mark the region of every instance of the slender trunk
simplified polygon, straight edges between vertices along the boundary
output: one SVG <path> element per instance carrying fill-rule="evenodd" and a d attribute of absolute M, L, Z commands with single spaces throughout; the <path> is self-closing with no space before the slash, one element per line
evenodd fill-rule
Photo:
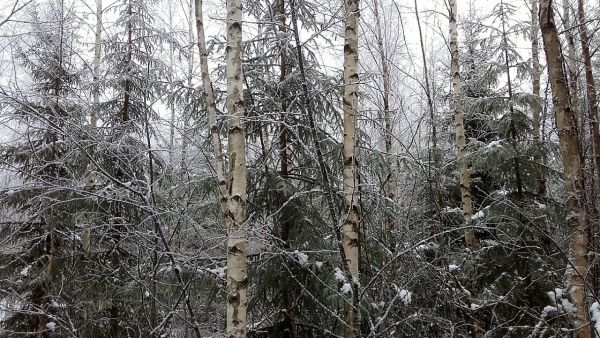
<path fill-rule="evenodd" d="M 384 184 L 384 190 L 387 197 L 395 204 L 397 201 L 396 191 L 397 187 L 396 175 L 394 163 L 394 158 L 392 155 L 392 129 L 390 106 L 389 102 L 390 92 L 390 77 L 389 66 L 384 44 L 385 37 L 384 37 L 381 25 L 381 19 L 379 13 L 379 4 L 377 0 L 373 0 L 373 9 L 375 18 L 376 30 L 376 37 L 379 56 L 381 64 L 383 87 L 383 109 L 384 131 L 384 143 L 387 162 L 390 169 Z M 393 217 L 386 216 L 384 230 L 389 231 L 394 229 L 394 222 Z"/>
<path fill-rule="evenodd" d="M 563 0 L 562 4 L 563 6 L 563 24 L 565 28 L 565 32 L 568 49 L 568 61 L 566 65 L 568 70 L 569 75 L 568 80 L 570 93 L 571 107 L 574 112 L 578 122 L 577 126 L 579 131 L 583 130 L 580 124 L 581 119 L 578 113 L 579 107 L 578 75 L 577 54 L 570 17 L 570 9 L 568 0 Z"/>
<path fill-rule="evenodd" d="M 169 83 L 169 89 L 168 104 L 170 112 L 170 116 L 169 127 L 170 131 L 169 144 L 169 166 L 172 167 L 174 163 L 174 150 L 175 128 L 175 115 L 174 92 L 174 55 L 173 42 L 169 40 L 169 73 L 168 77 Z M 173 35 L 173 2 L 169 1 L 168 4 L 168 9 L 169 15 L 168 19 L 169 23 L 169 32 Z"/>
<path fill-rule="evenodd" d="M 535 104 L 532 110 L 532 123 L 533 141 L 535 149 L 534 156 L 537 180 L 536 191 L 539 196 L 546 196 L 546 187 L 544 171 L 543 172 L 544 162 L 541 154 L 542 144 L 540 141 L 540 123 L 541 105 Z M 538 11 L 538 4 L 539 0 L 531 0 L 531 17 L 532 21 L 531 32 L 532 60 L 532 78 L 533 94 L 539 97 L 540 95 L 540 78 L 541 74 L 539 58 L 539 47 L 538 42 L 539 38 Z"/>
<path fill-rule="evenodd" d="M 189 18 L 188 23 L 188 43 L 190 50 L 190 55 L 188 61 L 187 85 L 190 90 L 193 88 L 194 60 L 194 54 L 193 50 L 194 46 L 194 24 L 196 20 L 195 13 L 195 0 L 189 0 L 188 7 Z M 181 134 L 182 138 L 182 145 L 180 163 L 180 177 L 184 178 L 188 171 L 187 164 L 188 131 L 189 127 L 189 111 L 184 109 L 182 112 L 183 125 Z M 194 105 L 190 104 L 190 108 Z"/>
<path fill-rule="evenodd" d="M 101 48 L 102 15 L 103 9 L 102 0 L 96 0 L 96 17 L 95 38 L 94 51 L 93 74 L 93 86 L 92 90 L 93 100 L 93 106 L 91 115 L 90 119 L 91 131 L 95 134 L 97 130 L 97 121 L 100 109 L 99 105 L 99 101 L 100 91 L 99 87 Z"/>
<path fill-rule="evenodd" d="M 227 97 L 226 104 L 229 120 L 228 140 L 229 174 L 226 221 L 228 238 L 227 243 L 227 289 L 228 293 L 227 310 L 227 337 L 237 338 L 246 337 L 247 315 L 247 291 L 248 287 L 246 253 L 246 190 L 247 186 L 245 150 L 244 111 L 242 65 L 241 61 L 242 47 L 242 5 L 241 0 L 227 0 L 227 46 L 226 51 Z"/>
<path fill-rule="evenodd" d="M 279 141 L 280 151 L 280 174 L 283 179 L 287 179 L 291 171 L 293 164 L 291 146 L 289 143 L 287 124 L 287 102 L 285 95 L 282 91 L 287 74 L 286 55 L 286 42 L 280 41 L 280 71 L 278 91 L 281 108 L 280 119 L 280 137 Z M 295 337 L 295 328 L 294 319 L 292 315 L 293 307 L 293 289 L 289 286 L 284 289 L 284 308 L 282 309 L 283 319 L 281 334 L 281 338 L 290 338 Z M 290 232 L 292 224 L 292 217 L 286 204 L 289 198 L 288 194 L 284 193 L 282 200 L 281 212 L 279 218 L 281 230 L 280 237 L 283 248 L 290 248 L 289 240 Z M 278 29 L 280 36 L 285 36 L 287 30 L 286 23 L 285 0 L 278 0 L 278 7 L 279 22 Z"/>
<path fill-rule="evenodd" d="M 347 266 L 352 279 L 352 291 L 353 299 L 352 304 L 346 304 L 344 338 L 353 337 L 357 334 L 355 326 L 358 322 L 357 302 L 359 282 L 359 197 L 358 164 L 356 157 L 358 101 L 358 42 L 359 0 L 344 0 L 345 20 L 345 33 L 343 78 L 344 82 L 343 105 L 344 116 L 343 123 L 344 134 L 343 139 L 343 159 L 344 163 L 343 176 L 343 204 L 342 217 L 345 221 L 342 227 L 342 240 Z"/>
<path fill-rule="evenodd" d="M 287 103 L 283 93 L 280 92 L 281 115 L 280 136 L 280 140 L 281 174 L 284 178 L 288 176 L 292 166 L 291 157 L 291 150 L 288 141 L 287 118 Z M 280 91 L 287 75 L 286 72 L 287 70 L 285 52 L 285 46 L 284 42 L 280 42 L 280 70 L 279 85 Z M 286 31 L 286 27 L 285 23 L 286 19 L 285 12 L 285 0 L 278 0 L 279 22 L 278 29 L 281 36 L 285 36 Z"/>
<path fill-rule="evenodd" d="M 505 25 L 505 14 L 502 0 L 500 1 L 501 7 L 502 38 L 503 40 L 503 50 L 505 62 L 505 67 L 507 78 L 509 108 L 509 112 L 511 116 L 510 127 L 510 134 L 511 144 L 515 152 L 515 156 L 513 161 L 514 165 L 515 181 L 518 195 L 522 197 L 523 189 L 523 185 L 521 176 L 519 159 L 520 153 L 518 149 L 518 144 L 515 125 L 513 120 L 514 116 L 513 95 L 512 82 L 511 78 L 508 51 L 508 44 Z"/>
<path fill-rule="evenodd" d="M 219 192 L 221 210 L 224 217 L 229 217 L 226 215 L 227 209 L 227 201 L 228 195 L 222 146 L 218 127 L 216 119 L 216 108 L 213 88 L 208 66 L 208 54 L 206 46 L 203 18 L 203 4 L 202 0 L 195 0 L 197 38 L 199 51 L 204 102 L 211 135 L 211 142 L 215 159 L 215 168 Z M 241 51 L 234 51 L 238 54 L 232 60 L 232 62 L 240 63 L 230 67 L 239 67 L 241 73 L 241 64 L 239 60 Z M 239 90 L 239 101 L 234 104 L 240 104 L 242 113 L 240 116 L 243 116 L 243 101 L 241 101 L 242 90 Z M 228 112 L 231 114 L 237 112 L 230 109 L 238 106 L 228 106 Z M 239 43 L 231 41 L 232 46 Z M 241 78 L 238 86 L 241 88 Z M 234 27 L 234 23 L 231 23 Z"/>
<path fill-rule="evenodd" d="M 453 98 L 456 138 L 456 146 L 458 151 L 459 161 L 459 180 L 461 196 L 461 201 L 465 223 L 468 223 L 473 215 L 472 198 L 470 186 L 470 177 L 465 159 L 466 151 L 465 152 L 466 142 L 463 116 L 462 95 L 462 85 L 460 71 L 460 64 L 458 42 L 458 38 L 457 21 L 456 17 L 457 13 L 457 0 L 450 0 L 450 14 L 449 18 L 450 34 L 451 66 Z M 476 238 L 474 230 L 468 228 L 465 232 L 465 241 L 468 248 L 472 250 L 476 247 Z"/>
<path fill-rule="evenodd" d="M 295 0 L 290 0 L 291 13 L 294 39 L 299 71 L 301 76 L 302 96 L 302 103 L 301 107 L 302 111 L 307 118 L 311 137 L 315 147 L 315 153 L 320 173 L 322 183 L 322 187 L 325 192 L 326 205 L 332 226 L 336 239 L 338 250 L 346 278 L 352 279 L 347 262 L 345 249 L 342 243 L 342 235 L 337 220 L 337 216 L 335 202 L 335 194 L 324 158 L 319 135 L 318 136 L 317 129 L 312 110 L 311 97 L 309 94 L 306 72 L 304 66 L 304 60 L 302 52 L 302 45 L 300 41 Z M 352 294 L 358 296 L 356 291 Z"/>
<path fill-rule="evenodd" d="M 598 106 L 596 93 L 595 80 L 593 74 L 593 68 L 589 44 L 590 40 L 585 22 L 585 14 L 582 0 L 578 0 L 578 9 L 579 29 L 586 82 L 586 89 L 588 105 L 588 115 L 590 134 L 592 137 L 592 153 L 596 171 L 596 175 L 600 175 L 600 133 L 598 121 Z M 593 178 L 597 177 L 592 174 L 590 185 L 590 210 L 593 215 L 597 217 L 598 213 L 597 204 L 594 200 L 598 190 L 597 181 Z M 596 218 L 589 224 L 590 228 L 590 243 L 592 251 L 596 251 L 597 240 L 596 236 L 597 224 Z M 591 268 L 594 291 L 597 292 L 599 286 L 598 273 L 598 264 L 594 264 Z"/>
<path fill-rule="evenodd" d="M 578 0 L 578 10 L 579 28 L 586 84 L 586 89 L 588 105 L 588 114 L 590 133 L 592 135 L 594 164 L 596 168 L 596 172 L 600 174 L 600 131 L 598 121 L 598 106 L 596 93 L 595 80 L 593 74 L 593 68 L 589 44 L 589 37 L 585 23 L 585 14 L 582 0 Z"/>
<path fill-rule="evenodd" d="M 428 65 L 426 60 L 425 49 L 419 13 L 418 11 L 417 0 L 414 0 L 415 15 L 416 17 L 419 35 L 422 59 L 424 71 L 425 87 L 425 92 L 427 100 L 427 105 L 429 114 L 431 130 L 431 136 L 430 140 L 431 144 L 431 149 L 434 171 L 433 176 L 430 171 L 431 186 L 433 191 L 433 197 L 436 210 L 439 216 L 441 208 L 441 193 L 438 185 L 439 183 L 437 177 L 441 159 L 440 153 L 437 146 L 437 131 L 435 123 L 435 112 L 429 79 Z"/>
<path fill-rule="evenodd" d="M 583 205 L 582 169 L 577 131 L 577 120 L 571 105 L 569 89 L 566 85 L 567 81 L 563 71 L 564 67 L 561 51 L 552 5 L 552 0 L 542 0 L 540 4 L 540 24 L 548 68 L 549 79 L 552 87 L 556 123 L 563 161 L 564 173 L 564 186 L 566 198 L 566 207 L 568 214 L 566 221 L 570 233 L 569 244 L 569 267 L 566 279 L 566 290 L 577 312 L 572 315 L 574 330 L 572 336 L 576 338 L 590 338 L 590 328 L 588 324 L 586 300 L 585 282 L 588 271 L 588 243 L 586 217 Z"/>
<path fill-rule="evenodd" d="M 93 73 L 93 86 L 92 88 L 93 104 L 90 120 L 90 126 L 92 135 L 97 135 L 97 121 L 100 110 L 99 98 L 100 94 L 99 82 L 100 78 L 101 39 L 102 23 L 102 13 L 103 11 L 102 0 L 96 0 L 96 18 L 95 39 L 94 50 Z M 85 254 L 89 253 L 91 248 L 91 230 L 86 223 L 81 236 L 82 248 Z M 93 177 L 89 177 L 86 181 L 86 190 L 91 191 L 94 189 L 95 181 Z"/>
<path fill-rule="evenodd" d="M 465 224 L 469 225 L 473 215 L 472 198 L 470 186 L 470 177 L 465 157 L 466 153 L 465 149 L 466 143 L 463 114 L 462 95 L 462 84 L 460 72 L 460 63 L 458 43 L 457 12 L 458 14 L 457 0 L 449 0 L 449 18 L 450 40 L 451 64 L 452 86 L 455 123 L 455 141 L 458 152 L 459 166 L 459 179 L 461 198 L 461 202 Z M 467 248 L 472 252 L 476 247 L 476 235 L 474 229 L 469 228 L 465 230 L 465 243 Z M 482 337 L 484 333 L 480 322 L 473 313 L 473 327 L 471 332 L 473 338 Z"/>
<path fill-rule="evenodd" d="M 131 82 L 129 79 L 129 74 L 131 66 L 132 60 L 132 35 L 133 31 L 132 22 L 133 17 L 131 0 L 129 1 L 127 9 L 128 20 L 126 25 L 127 35 L 127 70 L 126 79 L 124 85 L 124 102 L 122 114 L 122 122 L 125 123 L 129 121 L 130 98 Z"/>

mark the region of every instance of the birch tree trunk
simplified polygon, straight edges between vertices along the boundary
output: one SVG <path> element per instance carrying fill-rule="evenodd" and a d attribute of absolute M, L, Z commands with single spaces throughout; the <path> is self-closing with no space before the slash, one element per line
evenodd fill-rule
<path fill-rule="evenodd" d="M 227 0 L 227 45 L 226 49 L 227 99 L 226 105 L 229 118 L 228 143 L 229 173 L 226 220 L 228 238 L 227 245 L 227 289 L 228 293 L 227 314 L 227 336 L 233 338 L 239 338 L 246 337 L 247 315 L 247 289 L 248 285 L 246 255 L 246 194 L 247 179 L 245 153 L 245 135 L 243 119 L 244 115 L 243 85 L 241 56 L 242 52 L 242 0 Z"/>
<path fill-rule="evenodd" d="M 531 31 L 532 61 L 532 80 L 533 94 L 539 97 L 540 95 L 540 78 L 541 74 L 539 58 L 539 47 L 538 43 L 539 39 L 538 28 L 539 30 L 538 17 L 538 4 L 539 0 L 531 0 L 531 18 L 532 22 Z M 536 148 L 534 155 L 534 160 L 536 164 L 537 185 L 536 189 L 538 196 L 545 196 L 546 192 L 545 176 L 543 170 L 543 159 L 540 153 L 541 145 L 540 138 L 541 128 L 540 130 L 541 110 L 541 105 L 534 105 L 532 111 L 532 123 L 533 141 Z"/>
<path fill-rule="evenodd" d="M 472 199 L 470 187 L 470 176 L 468 171 L 467 164 L 464 159 L 466 152 L 465 153 L 466 142 L 463 117 L 462 104 L 462 85 L 460 73 L 460 64 L 458 43 L 457 14 L 457 4 L 456 0 L 450 0 L 450 13 L 449 17 L 450 37 L 451 65 L 454 112 L 455 123 L 456 145 L 458 150 L 459 162 L 459 180 L 461 196 L 461 201 L 465 223 L 468 224 L 473 214 Z M 476 247 L 476 237 L 473 229 L 467 229 L 465 232 L 465 241 L 468 248 L 472 250 Z"/>
<path fill-rule="evenodd" d="M 347 269 L 352 279 L 352 304 L 345 304 L 345 317 L 344 338 L 355 337 L 355 326 L 358 322 L 358 314 L 355 307 L 358 303 L 359 271 L 359 203 L 358 164 L 356 158 L 356 146 L 357 142 L 356 127 L 358 111 L 358 36 L 359 0 L 344 0 L 345 28 L 344 60 L 343 71 L 344 88 L 343 99 L 343 110 L 344 114 L 343 125 L 344 134 L 343 139 L 343 159 L 344 163 L 343 174 L 343 206 L 342 215 L 344 222 L 342 229 L 342 243 L 345 254 Z"/>
<path fill-rule="evenodd" d="M 203 18 L 203 4 L 202 0 L 194 0 L 196 11 L 196 23 L 198 46 L 200 57 L 201 72 L 204 102 L 211 136 L 211 143 L 215 160 L 215 168 L 218 186 L 221 210 L 225 218 L 227 218 L 227 196 L 228 196 L 222 145 L 216 119 L 216 109 L 214 93 L 208 66 L 208 54 L 206 46 Z M 234 112 L 228 103 L 227 108 L 230 115 Z M 238 51 L 237 62 L 241 65 Z M 240 116 L 243 116 L 243 106 L 240 108 L 242 112 Z M 239 100 L 242 101 L 241 94 L 241 88 Z M 228 101 L 229 103 L 229 88 L 228 90 Z M 243 86 L 240 81 L 239 87 Z M 244 173 L 245 171 L 245 163 L 244 165 Z"/>
<path fill-rule="evenodd" d="M 93 136 L 97 134 L 97 121 L 100 110 L 99 100 L 100 92 L 99 85 L 100 69 L 101 47 L 102 15 L 103 9 L 102 0 L 96 0 L 96 18 L 95 37 L 94 50 L 93 73 L 93 85 L 92 89 L 93 103 L 92 112 L 90 118 L 90 128 Z M 87 254 L 91 248 L 91 230 L 88 224 L 84 226 L 81 238 L 83 252 Z M 93 177 L 89 177 L 86 181 L 86 190 L 91 191 L 94 189 L 95 181 Z"/>
<path fill-rule="evenodd" d="M 472 198 L 470 186 L 470 177 L 465 159 L 466 150 L 465 152 L 466 143 L 463 114 L 462 97 L 462 84 L 460 72 L 460 63 L 458 43 L 458 36 L 457 19 L 458 9 L 456 0 L 449 0 L 449 19 L 450 41 L 452 85 L 455 125 L 455 139 L 459 160 L 459 179 L 461 198 L 461 202 L 465 224 L 468 226 L 473 215 Z M 476 248 L 476 237 L 474 229 L 469 228 L 465 230 L 465 239 L 466 247 L 472 251 Z M 473 319 L 472 338 L 482 337 L 484 333 L 476 316 L 472 315 Z"/>
<path fill-rule="evenodd" d="M 570 233 L 569 244 L 569 265 L 566 278 L 566 288 L 570 299 L 577 311 L 572 317 L 574 329 L 572 337 L 577 338 L 590 338 L 590 328 L 588 324 L 585 285 L 588 269 L 587 255 L 588 251 L 588 240 L 586 218 L 582 202 L 583 193 L 582 182 L 582 172 L 577 130 L 577 120 L 570 102 L 570 95 L 566 77 L 563 71 L 564 67 L 561 51 L 552 5 L 552 0 L 542 0 L 540 4 L 540 24 L 548 68 L 549 79 L 552 88 L 556 123 L 562 156 L 565 180 L 564 185 L 568 215 L 566 221 Z"/>

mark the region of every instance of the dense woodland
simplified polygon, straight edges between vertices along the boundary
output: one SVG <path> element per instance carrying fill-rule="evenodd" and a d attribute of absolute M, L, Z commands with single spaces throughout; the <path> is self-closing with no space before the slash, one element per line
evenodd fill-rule
<path fill-rule="evenodd" d="M 208 0 L 1 0 L 0 5 L 0 337 L 344 337 L 600 337 L 600 139 L 597 84 L 600 80 L 600 3 L 591 0 Z"/>

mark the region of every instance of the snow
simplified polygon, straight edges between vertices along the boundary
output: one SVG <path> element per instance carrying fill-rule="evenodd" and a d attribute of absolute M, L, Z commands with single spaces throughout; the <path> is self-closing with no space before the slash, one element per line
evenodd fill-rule
<path fill-rule="evenodd" d="M 502 147 L 501 141 L 495 140 L 493 141 L 492 141 L 488 144 L 486 146 L 487 149 L 499 148 L 503 148 Z"/>
<path fill-rule="evenodd" d="M 334 273 L 336 281 L 341 282 L 345 282 L 346 280 L 346 278 L 344 274 L 339 268 L 335 268 Z"/>
<path fill-rule="evenodd" d="M 463 212 L 461 208 L 459 207 L 454 208 L 446 207 L 444 210 L 445 213 L 461 213 Z"/>
<path fill-rule="evenodd" d="M 595 325 L 595 329 L 597 333 L 600 333 L 600 305 L 598 302 L 594 302 L 590 308 L 591 318 Z"/>
<path fill-rule="evenodd" d="M 496 193 L 501 196 L 505 196 L 509 194 L 510 193 L 506 190 L 502 190 L 504 189 L 500 190 L 497 190 Z"/>
<path fill-rule="evenodd" d="M 569 313 L 571 314 L 575 314 L 576 313 L 576 309 L 572 303 L 569 300 L 565 298 L 561 298 L 561 304 L 564 310 Z"/>
<path fill-rule="evenodd" d="M 319 269 L 320 269 L 322 268 L 324 263 L 319 261 L 317 262 L 315 262 L 315 266 Z"/>
<path fill-rule="evenodd" d="M 542 312 L 542 318 L 546 317 L 547 315 L 552 313 L 557 312 L 557 308 L 553 306 L 545 306 Z"/>
<path fill-rule="evenodd" d="M 308 259 L 309 258 L 307 254 L 300 252 L 297 250 L 296 249 L 293 253 L 296 257 L 298 261 L 301 266 L 306 266 L 309 264 Z"/>
<path fill-rule="evenodd" d="M 430 242 L 432 243 L 423 244 L 419 245 L 414 249 L 418 251 L 431 250 L 435 250 L 439 248 L 439 245 L 436 243 Z"/>
<path fill-rule="evenodd" d="M 559 288 L 556 288 L 552 291 L 547 292 L 548 297 L 549 297 L 551 302 L 556 308 L 561 309 L 568 313 L 572 314 L 576 313 L 576 309 L 574 306 L 565 296 L 563 289 Z"/>
<path fill-rule="evenodd" d="M 344 293 L 342 294 L 346 294 L 350 292 L 351 292 L 352 288 L 350 284 L 351 283 L 344 283 L 340 289 L 340 292 Z"/>
<path fill-rule="evenodd" d="M 412 301 L 412 293 L 409 291 L 405 289 L 401 289 L 400 291 L 399 289 L 399 295 L 405 306 L 409 305 Z"/>
<path fill-rule="evenodd" d="M 208 269 L 208 273 L 209 272 L 215 275 L 220 278 L 225 278 L 226 274 L 225 272 L 227 268 L 228 267 L 217 267 L 213 269 Z"/>
<path fill-rule="evenodd" d="M 47 323 L 46 324 L 46 328 L 50 331 L 52 332 L 53 331 L 56 329 L 56 323 L 54 322 L 49 322 Z"/>
<path fill-rule="evenodd" d="M 144 295 L 146 298 L 150 296 L 150 294 L 148 290 L 145 290 L 144 293 Z"/>
<path fill-rule="evenodd" d="M 485 214 L 483 210 L 479 210 L 478 212 L 474 214 L 471 218 L 472 221 L 474 221 L 478 219 L 486 217 L 485 216 Z"/>
<path fill-rule="evenodd" d="M 563 290 L 560 288 L 555 288 L 554 291 L 551 291 L 547 292 L 547 294 L 553 304 L 555 304 L 557 299 L 558 299 L 562 298 L 563 294 Z"/>
<path fill-rule="evenodd" d="M 20 273 L 21 276 L 24 277 L 28 276 L 29 272 L 30 266 L 27 266 L 21 270 Z"/>
<path fill-rule="evenodd" d="M 545 209 L 546 207 L 547 206 L 543 204 L 536 201 L 533 203 L 535 203 L 538 209 Z"/>
<path fill-rule="evenodd" d="M 448 267 L 449 271 L 451 272 L 459 269 L 459 266 L 454 264 L 450 264 Z"/>

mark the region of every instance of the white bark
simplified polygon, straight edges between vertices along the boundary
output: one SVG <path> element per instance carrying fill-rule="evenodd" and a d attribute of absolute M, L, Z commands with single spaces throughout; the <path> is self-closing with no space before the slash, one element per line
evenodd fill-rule
<path fill-rule="evenodd" d="M 342 229 L 342 243 L 345 255 L 347 269 L 353 281 L 353 299 L 352 306 L 346 305 L 344 337 L 355 337 L 354 325 L 358 324 L 354 307 L 356 303 L 359 281 L 359 197 L 358 164 L 356 158 L 356 150 L 357 138 L 356 134 L 358 109 L 358 38 L 359 0 L 344 0 L 345 20 L 345 35 L 343 75 L 344 79 L 343 109 L 344 113 L 343 128 L 344 132 L 343 143 L 343 159 L 344 163 L 343 176 L 343 197 L 344 207 L 342 211 L 342 216 L 345 220 Z"/>
<path fill-rule="evenodd" d="M 242 7 L 241 0 L 227 0 L 227 46 L 226 50 L 227 66 L 227 100 L 226 105 L 229 118 L 228 143 L 229 173 L 226 220 L 228 237 L 227 244 L 227 289 L 228 293 L 227 314 L 227 336 L 237 338 L 246 337 L 247 315 L 247 291 L 246 232 L 245 228 L 246 214 L 247 178 L 245 154 L 245 135 L 243 119 L 244 113 L 242 66 L 241 60 L 242 48 Z"/>
<path fill-rule="evenodd" d="M 463 213 L 465 222 L 468 224 L 473 214 L 472 200 L 470 186 L 470 177 L 465 159 L 465 153 L 466 142 L 463 117 L 462 102 L 462 86 L 460 72 L 460 64 L 458 43 L 457 14 L 457 0 L 450 0 L 449 26 L 450 33 L 451 66 L 454 114 L 455 120 L 456 146 L 458 150 L 459 162 L 459 180 Z M 474 249 L 476 242 L 474 230 L 468 228 L 465 232 L 465 240 L 468 248 Z"/>

